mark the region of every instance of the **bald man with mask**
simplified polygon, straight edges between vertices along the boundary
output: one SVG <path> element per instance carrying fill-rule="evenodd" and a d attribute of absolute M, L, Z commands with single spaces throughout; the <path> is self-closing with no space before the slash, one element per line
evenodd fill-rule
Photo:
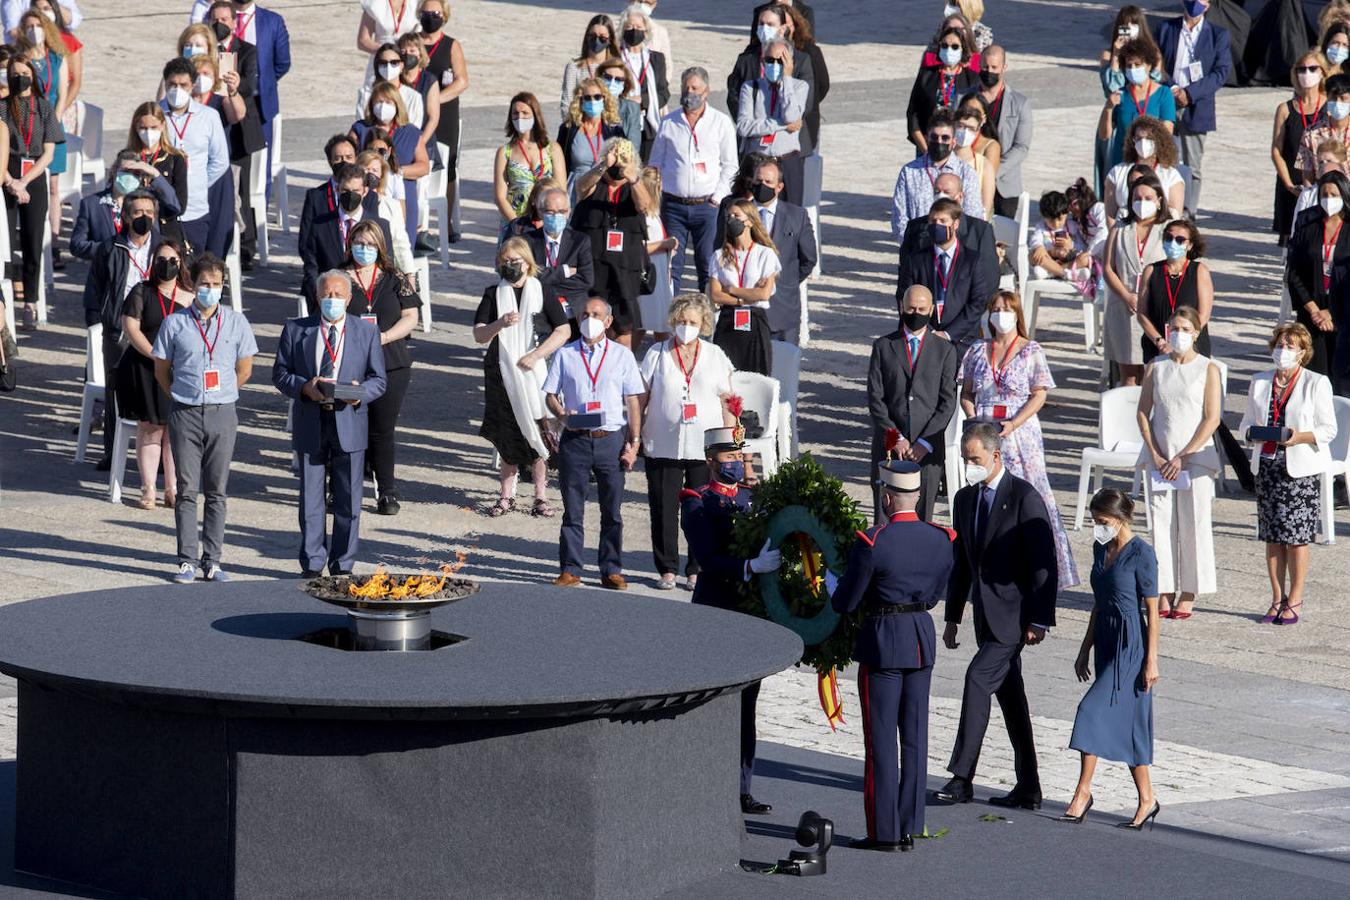
<path fill-rule="evenodd" d="M 1023 190 L 1020 166 L 1029 153 L 1032 139 L 1032 109 L 1028 97 L 1006 85 L 1005 76 L 1009 68 L 1005 49 L 997 44 L 986 47 L 981 56 L 981 85 L 980 96 L 988 112 L 989 123 L 996 131 L 1001 150 L 1001 155 L 996 180 L 996 193 L 993 213 L 1015 218 L 1018 199 Z"/>
<path fill-rule="evenodd" d="M 962 215 L 958 223 L 957 239 L 963 253 L 979 259 L 984 284 L 996 286 L 999 282 L 999 266 L 994 229 L 988 221 L 974 216 Z M 930 250 L 932 245 L 927 216 L 913 219 L 908 223 L 900 251 L 900 260 L 919 250 Z M 937 191 L 934 201 L 944 196 L 962 204 L 964 196 L 960 177 L 952 173 L 943 172 L 935 181 Z"/>

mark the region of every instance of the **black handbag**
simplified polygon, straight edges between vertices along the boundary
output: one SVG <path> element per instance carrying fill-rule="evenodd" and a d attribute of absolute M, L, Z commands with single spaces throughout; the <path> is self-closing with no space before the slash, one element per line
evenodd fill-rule
<path fill-rule="evenodd" d="M 13 392 L 16 388 L 16 369 L 14 360 L 17 355 L 17 345 L 8 328 L 0 324 L 0 392 Z"/>

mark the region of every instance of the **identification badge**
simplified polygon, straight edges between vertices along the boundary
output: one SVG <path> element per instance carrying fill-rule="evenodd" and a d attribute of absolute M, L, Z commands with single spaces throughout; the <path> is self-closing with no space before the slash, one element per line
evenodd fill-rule
<path fill-rule="evenodd" d="M 364 314 L 360 316 L 362 320 L 372 325 L 377 325 L 377 317 L 373 314 Z"/>
<path fill-rule="evenodd" d="M 1008 418 L 1007 411 L 1008 413 L 1007 406 L 999 404 L 1000 405 L 994 405 L 992 411 L 992 417 L 997 421 L 1003 421 Z"/>
<path fill-rule="evenodd" d="M 624 247 L 624 232 L 616 230 L 609 230 L 606 234 L 606 250 L 610 252 L 622 252 Z"/>
<path fill-rule="evenodd" d="M 450 70 L 445 70 L 441 76 L 441 86 L 444 87 L 450 85 L 454 80 L 454 73 Z"/>
<path fill-rule="evenodd" d="M 693 403 L 684 403 L 682 406 L 682 424 L 691 424 L 696 422 L 698 418 L 697 405 Z"/>
<path fill-rule="evenodd" d="M 557 299 L 566 318 L 571 318 L 572 314 L 569 303 L 565 297 L 559 296 Z"/>
<path fill-rule="evenodd" d="M 751 311 L 747 309 L 735 309 L 733 312 L 733 322 L 734 330 L 738 331 L 749 332 L 751 329 Z"/>
<path fill-rule="evenodd" d="M 706 162 L 700 161 L 695 161 L 694 166 L 694 171 L 698 174 L 706 174 L 708 170 Z"/>
<path fill-rule="evenodd" d="M 1193 61 L 1187 68 L 1187 73 L 1189 80 L 1193 83 L 1203 78 L 1203 71 L 1202 64 L 1197 61 Z"/>
<path fill-rule="evenodd" d="M 767 134 L 760 137 L 760 145 L 763 147 L 769 147 L 774 143 L 775 135 L 773 134 Z"/>
<path fill-rule="evenodd" d="M 585 403 L 585 413 L 597 413 L 601 412 L 601 403 L 598 401 L 589 401 Z"/>
<path fill-rule="evenodd" d="M 34 168 L 35 160 L 26 158 L 22 158 L 21 161 L 21 177 L 25 176 Z"/>
<path fill-rule="evenodd" d="M 213 368 L 209 368 L 204 371 L 204 391 L 208 393 L 217 392 L 220 390 L 220 370 Z"/>

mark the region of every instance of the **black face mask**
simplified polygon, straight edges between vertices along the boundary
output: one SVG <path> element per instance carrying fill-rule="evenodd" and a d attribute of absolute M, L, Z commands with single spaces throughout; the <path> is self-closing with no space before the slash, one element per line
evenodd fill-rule
<path fill-rule="evenodd" d="M 330 163 L 330 169 L 335 177 L 338 171 L 346 162 L 338 160 Z"/>
<path fill-rule="evenodd" d="M 611 182 L 618 182 L 624 180 L 625 176 L 625 167 L 620 164 L 616 164 L 609 167 L 606 173 Z"/>
<path fill-rule="evenodd" d="M 417 67 L 420 63 L 420 57 L 409 53 L 406 53 L 401 56 L 401 60 L 405 71 L 411 70 Z"/>
<path fill-rule="evenodd" d="M 138 236 L 143 236 L 147 234 L 151 231 L 152 221 L 152 216 L 140 215 L 131 219 L 130 226 L 132 233 Z"/>
<path fill-rule="evenodd" d="M 726 228 L 726 233 L 729 238 L 734 240 L 740 237 L 746 231 L 746 222 L 738 218 L 732 217 L 727 219 Z"/>
<path fill-rule="evenodd" d="M 1001 73 L 993 73 L 983 69 L 979 74 L 982 85 L 987 88 L 993 88 L 999 84 L 1001 77 Z"/>
<path fill-rule="evenodd" d="M 912 333 L 917 332 L 929 326 L 932 322 L 932 318 L 931 313 L 927 314 L 913 312 L 902 314 L 902 320 L 906 329 Z"/>
<path fill-rule="evenodd" d="M 623 36 L 624 42 L 630 47 L 635 47 L 641 44 L 646 38 L 646 32 L 641 29 L 631 29 L 624 29 Z"/>
<path fill-rule="evenodd" d="M 517 262 L 503 264 L 500 269 L 500 273 L 507 282 L 513 284 L 521 278 L 524 273 L 524 270 L 521 264 Z"/>
<path fill-rule="evenodd" d="M 951 154 L 952 148 L 951 143 L 939 143 L 931 140 L 928 145 L 928 155 L 931 161 L 937 163 L 941 163 Z"/>
<path fill-rule="evenodd" d="M 17 75 L 9 82 L 12 89 L 16 94 L 20 94 L 29 89 L 32 84 L 32 78 L 27 75 Z"/>
<path fill-rule="evenodd" d="M 223 42 L 229 39 L 233 31 L 230 25 L 218 22 L 211 26 L 214 34 L 219 42 Z"/>
<path fill-rule="evenodd" d="M 350 214 L 354 212 L 362 206 L 362 196 L 358 191 L 350 190 L 343 190 L 339 196 L 339 203 L 343 210 Z"/>
<path fill-rule="evenodd" d="M 378 189 L 380 178 L 373 173 L 366 172 L 363 177 L 366 185 L 368 189 L 374 190 Z"/>
<path fill-rule="evenodd" d="M 598 55 L 605 51 L 609 46 L 609 39 L 598 35 L 590 35 L 587 40 L 587 48 L 591 55 Z"/>
<path fill-rule="evenodd" d="M 938 223 L 929 223 L 928 227 L 929 233 L 935 245 L 941 245 L 947 243 L 951 238 L 951 227 L 947 225 Z"/>
<path fill-rule="evenodd" d="M 776 191 L 771 187 L 765 184 L 754 184 L 751 189 L 751 194 L 754 200 L 761 205 L 765 205 L 771 202 L 776 196 Z"/>
<path fill-rule="evenodd" d="M 429 11 L 421 14 L 419 21 L 424 32 L 436 32 L 443 26 L 445 21 L 442 15 L 438 13 Z"/>
<path fill-rule="evenodd" d="M 180 270 L 180 265 L 179 260 L 167 257 L 159 257 L 154 261 L 153 268 L 153 274 L 156 280 L 162 282 L 168 282 L 176 279 Z"/>

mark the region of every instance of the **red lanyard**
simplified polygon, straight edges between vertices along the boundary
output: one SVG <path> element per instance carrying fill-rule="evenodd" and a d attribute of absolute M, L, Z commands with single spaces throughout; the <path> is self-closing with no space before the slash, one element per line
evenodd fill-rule
<path fill-rule="evenodd" d="M 699 356 L 701 351 L 700 342 L 696 339 L 694 343 L 695 347 L 694 357 L 687 370 L 686 370 L 677 346 L 674 352 L 678 364 L 686 382 L 686 395 L 687 397 L 691 388 L 692 375 L 697 364 Z"/>
<path fill-rule="evenodd" d="M 245 18 L 242 13 L 236 14 L 236 26 L 233 35 L 241 40 L 246 40 L 246 34 L 247 28 L 256 14 L 256 6 L 254 11 L 249 13 Z"/>
<path fill-rule="evenodd" d="M 394 10 L 394 0 L 388 0 L 391 17 L 394 23 L 393 33 L 397 35 L 401 26 L 402 20 L 406 11 L 407 4 L 405 0 L 401 4 L 399 11 L 396 16 Z"/>
<path fill-rule="evenodd" d="M 919 340 L 919 346 L 917 351 L 911 351 L 910 346 L 910 335 L 902 335 L 906 352 L 910 373 L 914 373 L 918 358 L 920 358 L 924 344 L 929 333 L 930 329 L 925 329 L 924 335 Z"/>
<path fill-rule="evenodd" d="M 642 63 L 641 67 L 635 71 L 632 64 L 630 54 L 625 50 L 623 53 L 624 60 L 630 71 L 636 75 L 640 87 L 645 87 L 645 79 L 648 66 L 644 58 L 644 54 L 640 52 L 637 57 Z"/>
<path fill-rule="evenodd" d="M 436 41 L 427 48 L 427 55 L 429 59 L 434 58 L 434 55 L 439 47 L 445 36 L 443 32 L 440 37 L 438 37 Z"/>
<path fill-rule="evenodd" d="M 119 212 L 117 208 L 113 206 L 109 206 L 108 209 L 116 234 L 120 235 L 123 226 L 122 225 Z"/>
<path fill-rule="evenodd" d="M 127 248 L 129 259 L 140 275 L 142 281 L 148 280 L 150 265 L 142 267 L 136 259 L 134 250 L 129 246 Z"/>
<path fill-rule="evenodd" d="M 170 296 L 166 305 L 166 299 L 161 291 L 157 287 L 156 291 L 163 318 L 167 319 L 169 312 L 173 305 L 173 298 Z"/>
<path fill-rule="evenodd" d="M 588 147 L 592 151 L 593 162 L 598 163 L 601 159 L 599 155 L 603 144 L 603 134 L 600 120 L 597 120 L 595 142 L 590 141 L 592 140 L 583 123 L 580 128 L 582 134 L 586 140 Z"/>
<path fill-rule="evenodd" d="M 53 77 L 53 73 L 51 60 L 52 54 L 50 49 L 42 61 L 43 67 L 48 73 L 46 81 L 44 82 L 36 65 L 32 66 L 35 80 L 40 89 L 43 96 L 47 96 Z"/>
<path fill-rule="evenodd" d="M 1150 82 L 1147 88 L 1143 104 L 1141 104 L 1136 97 L 1133 88 L 1130 92 L 1130 97 L 1136 109 L 1138 118 L 1147 115 L 1145 111 L 1149 100 L 1153 91 L 1153 84 Z"/>
<path fill-rule="evenodd" d="M 26 125 L 20 128 L 21 137 L 24 144 L 24 152 L 25 156 L 31 156 L 31 141 L 34 125 L 34 114 L 36 103 L 36 98 L 30 96 L 27 120 Z"/>
<path fill-rule="evenodd" d="M 366 293 L 367 299 L 367 313 L 373 312 L 373 289 L 380 275 L 379 268 L 373 266 L 369 285 L 362 283 L 359 268 L 355 269 L 353 273 L 358 286 Z"/>
<path fill-rule="evenodd" d="M 1002 103 L 1004 96 L 1005 86 L 1000 88 L 997 98 L 989 105 L 988 119 L 992 126 L 997 119 L 998 121 Z"/>
<path fill-rule="evenodd" d="M 1301 99 L 1295 99 L 1298 108 L 1304 131 L 1306 132 L 1309 123 L 1306 115 L 1304 106 Z M 1314 109 L 1313 116 L 1313 122 L 1315 123 L 1323 105 L 1321 93 L 1317 95 L 1317 103 Z"/>
<path fill-rule="evenodd" d="M 1175 313 L 1177 301 L 1181 292 L 1181 287 L 1189 266 L 1189 258 L 1184 263 L 1180 274 L 1177 278 L 1177 286 L 1174 294 L 1172 284 L 1172 274 L 1164 267 L 1164 281 L 1169 303 L 1170 312 Z"/>
<path fill-rule="evenodd" d="M 145 151 L 141 151 L 139 155 L 141 161 L 151 165 L 157 164 L 161 157 L 157 147 L 156 151 L 148 155 Z"/>
<path fill-rule="evenodd" d="M 200 316 L 194 312 L 193 318 L 197 326 L 207 350 L 209 363 L 213 363 L 214 348 L 218 342 L 223 326 L 221 322 L 222 312 L 218 309 L 214 316 L 217 326 L 215 340 L 208 340 L 207 335 L 207 330 L 209 330 L 209 324 L 205 327 L 202 326 Z"/>
<path fill-rule="evenodd" d="M 686 124 L 688 125 L 696 154 L 699 152 L 699 144 L 696 132 L 696 123 L 692 123 L 688 120 L 688 116 L 686 112 L 685 117 Z"/>
<path fill-rule="evenodd" d="M 193 114 L 189 112 L 183 120 L 182 128 L 179 128 L 175 122 L 172 114 L 166 117 L 169 123 L 173 129 L 177 137 L 180 144 L 183 142 L 185 133 L 189 125 Z"/>
<path fill-rule="evenodd" d="M 944 73 L 940 73 L 940 105 L 945 107 L 951 105 L 952 98 L 954 93 L 956 74 L 948 76 Z"/>
<path fill-rule="evenodd" d="M 330 344 L 326 334 L 326 330 L 321 327 L 320 334 L 325 346 L 325 350 L 333 364 L 335 378 L 338 361 L 338 357 L 345 335 L 345 319 L 342 331 L 339 335 L 336 345 Z"/>
<path fill-rule="evenodd" d="M 1301 367 L 1295 371 L 1282 394 L 1275 394 L 1274 389 L 1274 384 L 1272 381 L 1272 394 L 1273 414 L 1272 425 L 1282 421 L 1283 411 L 1301 373 Z"/>
<path fill-rule="evenodd" d="M 1139 240 L 1136 236 L 1137 255 L 1139 266 L 1141 272 L 1144 265 L 1144 259 L 1145 249 L 1151 235 L 1153 225 L 1149 225 L 1142 240 Z"/>
<path fill-rule="evenodd" d="M 995 385 L 1001 390 L 1005 386 L 1006 382 L 1008 364 L 1017 347 L 1017 339 L 1015 338 L 1005 353 L 1001 364 L 995 364 L 995 343 L 990 340 L 990 364 Z"/>
<path fill-rule="evenodd" d="M 944 295 L 944 302 L 946 292 L 950 284 L 960 247 L 958 241 L 951 252 L 945 275 L 941 270 L 939 254 L 944 253 L 938 247 L 934 248 L 935 256 L 934 260 L 936 276 Z"/>
<path fill-rule="evenodd" d="M 589 362 L 589 357 L 584 346 L 581 352 L 582 360 L 591 383 L 593 397 L 597 391 L 597 382 L 604 365 L 608 350 L 608 341 L 606 338 L 605 347 L 599 363 L 593 373 Z"/>
<path fill-rule="evenodd" d="M 1336 229 L 1328 243 L 1325 237 L 1325 229 L 1322 246 L 1322 262 L 1323 290 L 1329 289 L 1331 277 L 1330 276 L 1331 262 L 1341 229 L 1344 223 L 1343 219 L 1337 223 Z"/>
<path fill-rule="evenodd" d="M 744 260 L 741 260 L 739 251 L 733 250 L 736 262 L 738 273 L 738 283 L 739 287 L 744 288 L 745 284 L 745 273 L 753 248 L 753 244 L 752 247 L 747 249 Z"/>
<path fill-rule="evenodd" d="M 539 148 L 539 161 L 537 165 L 531 163 L 526 147 L 522 141 L 517 141 L 516 145 L 525 161 L 527 166 L 536 178 L 540 178 L 544 176 L 544 168 L 543 164 L 545 152 L 543 148 Z"/>
<path fill-rule="evenodd" d="M 331 179 L 327 186 L 327 194 L 329 206 L 329 211 L 331 212 L 335 211 L 336 207 L 333 185 Z"/>

